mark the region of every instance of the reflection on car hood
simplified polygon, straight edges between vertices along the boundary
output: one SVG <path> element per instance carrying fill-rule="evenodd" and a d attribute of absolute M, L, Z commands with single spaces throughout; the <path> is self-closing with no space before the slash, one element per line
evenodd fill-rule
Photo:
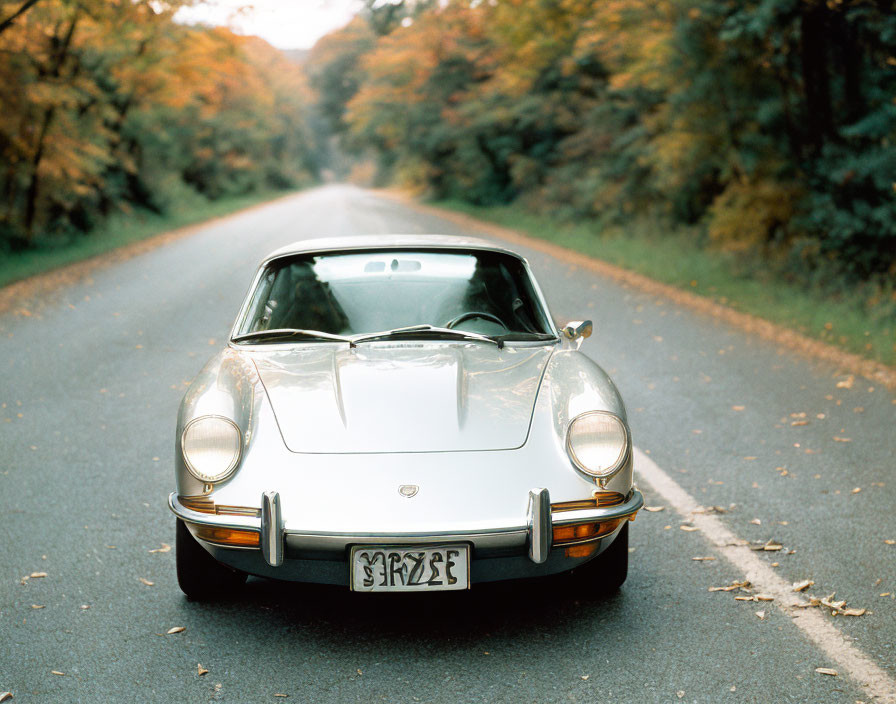
<path fill-rule="evenodd" d="M 349 350 L 346 346 L 317 343 L 273 351 L 251 352 L 287 447 L 295 453 L 332 453 L 411 452 L 514 449 L 525 443 L 540 382 L 553 346 L 497 348 L 486 344 L 403 343 L 374 343 Z"/>

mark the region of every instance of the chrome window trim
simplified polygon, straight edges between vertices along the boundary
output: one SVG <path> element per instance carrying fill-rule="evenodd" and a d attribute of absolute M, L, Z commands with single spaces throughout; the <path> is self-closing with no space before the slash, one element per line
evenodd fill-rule
<path fill-rule="evenodd" d="M 440 243 L 436 244 L 416 243 L 380 245 L 370 243 L 346 247 L 318 248 L 303 250 L 299 249 L 268 256 L 259 266 L 248 289 L 230 332 L 229 341 L 233 346 L 233 340 L 246 321 L 252 299 L 263 276 L 271 264 L 279 260 L 302 256 L 333 255 L 350 252 L 377 251 L 409 251 L 442 252 L 458 254 L 476 252 L 489 252 L 509 256 L 520 262 L 532 288 L 543 328 L 555 337 L 551 340 L 537 341 L 555 343 L 561 340 L 544 295 L 532 271 L 528 261 L 521 255 L 506 249 L 484 245 Z M 294 341 L 289 344 L 296 344 L 302 341 Z"/>

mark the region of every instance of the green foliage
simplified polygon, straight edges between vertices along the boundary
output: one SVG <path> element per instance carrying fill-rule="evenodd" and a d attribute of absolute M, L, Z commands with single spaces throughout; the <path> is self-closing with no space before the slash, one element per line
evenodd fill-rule
<path fill-rule="evenodd" d="M 757 254 L 781 277 L 808 285 L 823 279 L 883 286 L 896 272 L 896 10 L 889 1 L 755 0 L 726 4 L 713 0 L 507 0 L 485 3 L 455 1 L 420 5 L 410 21 L 374 23 L 373 30 L 352 26 L 321 42 L 330 51 L 320 67 L 310 66 L 312 75 L 338 65 L 337 78 L 316 81 L 317 103 L 355 153 L 378 155 L 382 172 L 419 181 L 433 195 L 484 205 L 512 202 L 564 218 L 623 224 L 636 213 L 648 212 L 671 228 L 692 224 L 699 243 L 743 256 Z M 403 3 L 374 3 L 386 19 L 407 16 Z"/>

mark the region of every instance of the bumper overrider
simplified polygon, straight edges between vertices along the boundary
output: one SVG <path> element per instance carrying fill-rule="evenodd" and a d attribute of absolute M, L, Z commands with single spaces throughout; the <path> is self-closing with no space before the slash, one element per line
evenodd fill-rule
<path fill-rule="evenodd" d="M 206 497 L 180 497 L 175 493 L 169 494 L 169 508 L 216 559 L 246 572 L 281 579 L 345 584 L 348 577 L 348 552 L 355 545 L 417 545 L 463 543 L 470 545 L 473 564 L 472 581 L 481 581 L 548 574 L 565 571 L 589 560 L 602 552 L 615 538 L 625 521 L 634 519 L 644 502 L 642 494 L 636 489 L 607 502 L 600 498 L 552 505 L 548 489 L 539 488 L 530 490 L 525 524 L 481 531 L 382 533 L 341 533 L 304 530 L 285 525 L 279 492 L 262 493 L 260 509 L 216 505 Z"/>

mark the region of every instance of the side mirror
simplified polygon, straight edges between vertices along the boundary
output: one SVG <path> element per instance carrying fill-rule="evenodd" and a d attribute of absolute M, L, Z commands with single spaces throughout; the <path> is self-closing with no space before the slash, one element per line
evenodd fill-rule
<path fill-rule="evenodd" d="M 569 340 L 579 340 L 579 345 L 583 339 L 590 337 L 593 331 L 593 323 L 589 320 L 583 321 L 571 321 L 559 331 Z"/>

